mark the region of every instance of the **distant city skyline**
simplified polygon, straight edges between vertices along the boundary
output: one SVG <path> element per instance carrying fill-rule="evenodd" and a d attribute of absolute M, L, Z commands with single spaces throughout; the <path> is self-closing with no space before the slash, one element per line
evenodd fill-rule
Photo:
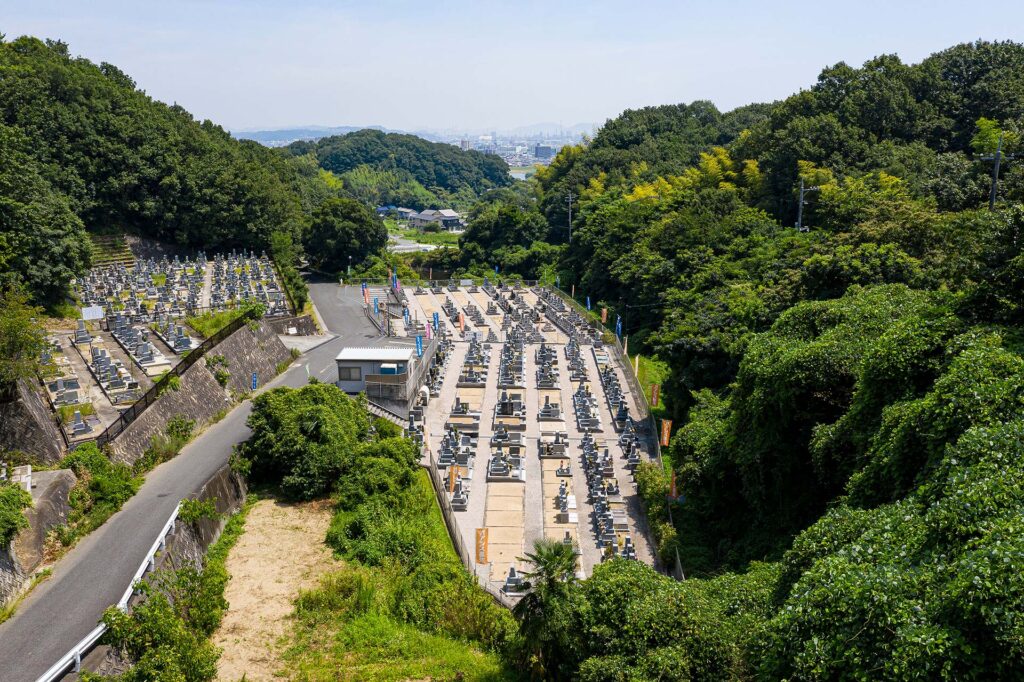
<path fill-rule="evenodd" d="M 320 0 L 199 2 L 133 3 L 120 0 L 0 2 L 0 30 L 8 40 L 26 34 L 68 42 L 72 54 L 117 65 L 155 99 L 178 104 L 235 132 L 313 126 L 376 126 L 411 131 L 506 131 L 546 120 L 565 127 L 584 122 L 600 125 L 627 109 L 705 99 L 725 111 L 748 103 L 774 101 L 813 85 L 821 68 L 843 61 L 856 67 L 877 54 L 895 53 L 911 64 L 954 44 L 979 39 L 1024 41 L 1024 3 L 997 0 L 983 8 L 949 0 L 900 2 L 871 0 L 833 5 L 748 0 L 718 3 L 659 0 L 625 3 L 602 0 L 545 2 L 383 0 L 371 3 Z"/>

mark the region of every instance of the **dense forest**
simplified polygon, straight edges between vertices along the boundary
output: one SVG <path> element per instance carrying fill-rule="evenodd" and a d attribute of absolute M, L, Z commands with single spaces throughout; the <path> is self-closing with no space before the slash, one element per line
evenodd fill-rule
<path fill-rule="evenodd" d="M 512 184 L 507 165 L 500 157 L 472 150 L 464 151 L 450 144 L 431 142 L 417 136 L 366 129 L 344 135 L 327 137 L 314 142 L 298 141 L 286 147 L 287 154 L 314 159 L 322 169 L 333 174 L 357 198 L 371 205 L 395 205 L 418 209 L 468 206 L 487 190 Z"/>
<path fill-rule="evenodd" d="M 607 123 L 589 144 L 564 148 L 533 182 L 477 205 L 460 246 L 461 267 L 559 281 L 623 318 L 631 349 L 658 356 L 672 371 L 664 391 L 676 428 L 666 455 L 680 489 L 669 525 L 665 505 L 669 474 L 651 466 L 637 472 L 662 557 L 672 562 L 677 551 L 689 580 L 675 584 L 642 567 L 608 566 L 553 597 L 537 639 L 537 656 L 550 676 L 589 679 L 1012 679 L 1023 666 L 1024 585 L 1015 567 L 1024 555 L 1021 449 L 1024 366 L 1021 355 L 1024 163 L 1003 159 L 996 207 L 988 208 L 993 151 L 1017 152 L 1024 123 L 1024 45 L 980 42 L 955 46 L 912 66 L 884 55 L 855 68 L 842 63 L 824 70 L 814 86 L 773 105 L 755 105 L 722 114 L 706 102 L 632 110 Z M 795 229 L 801 180 L 806 190 L 802 230 Z M 574 196 L 570 245 L 567 208 L 570 191 Z"/>

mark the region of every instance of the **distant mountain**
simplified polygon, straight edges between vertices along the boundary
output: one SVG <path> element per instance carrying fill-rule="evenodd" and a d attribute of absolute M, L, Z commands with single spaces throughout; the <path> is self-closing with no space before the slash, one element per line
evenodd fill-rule
<path fill-rule="evenodd" d="M 238 139 L 246 139 L 258 142 L 266 146 L 275 147 L 285 146 L 295 141 L 313 141 L 332 136 L 341 135 L 365 129 L 370 129 L 379 131 L 400 133 L 405 131 L 386 128 L 378 125 L 371 126 L 307 126 L 281 129 L 248 131 L 232 131 L 232 136 Z"/>

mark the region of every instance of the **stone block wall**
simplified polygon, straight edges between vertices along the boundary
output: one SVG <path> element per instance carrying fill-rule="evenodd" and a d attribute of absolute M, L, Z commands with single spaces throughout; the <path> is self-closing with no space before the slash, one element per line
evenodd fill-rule
<path fill-rule="evenodd" d="M 257 374 L 258 385 L 262 386 L 276 376 L 278 364 L 291 358 L 290 353 L 265 321 L 253 326 L 245 325 L 215 347 L 181 375 L 178 390 L 167 390 L 133 422 L 111 442 L 110 447 L 115 460 L 131 464 L 138 460 L 149 445 L 153 436 L 163 434 L 170 419 L 179 414 L 196 421 L 197 427 L 208 422 L 221 411 L 232 406 L 231 398 L 241 396 L 250 391 L 253 371 Z M 224 356 L 229 376 L 226 387 L 220 387 L 205 359 L 218 355 Z"/>
<path fill-rule="evenodd" d="M 246 325 L 216 346 L 208 355 L 223 355 L 228 363 L 227 370 L 230 376 L 226 387 L 236 396 L 251 392 L 252 373 L 257 373 L 258 386 L 262 386 L 276 376 L 278 364 L 291 360 L 290 352 L 281 342 L 268 322 L 262 321 L 256 325 Z"/>
<path fill-rule="evenodd" d="M 0 451 L 11 450 L 19 450 L 33 456 L 42 464 L 54 464 L 62 458 L 65 452 L 64 441 L 57 427 L 54 416 L 40 390 L 37 386 L 23 380 L 18 382 L 14 401 L 0 402 Z"/>
<path fill-rule="evenodd" d="M 269 318 L 268 322 L 277 334 L 286 334 L 289 327 L 294 327 L 299 335 L 314 335 L 319 333 L 316 324 L 310 315 L 305 315 L 297 317 Z"/>
<path fill-rule="evenodd" d="M 168 389 L 109 444 L 112 458 L 130 465 L 136 462 L 150 444 L 153 436 L 164 434 L 169 420 L 178 414 L 194 420 L 197 426 L 209 421 L 220 411 L 230 406 L 229 398 L 225 391 L 217 382 L 203 360 L 199 360 L 181 375 L 178 390 Z"/>

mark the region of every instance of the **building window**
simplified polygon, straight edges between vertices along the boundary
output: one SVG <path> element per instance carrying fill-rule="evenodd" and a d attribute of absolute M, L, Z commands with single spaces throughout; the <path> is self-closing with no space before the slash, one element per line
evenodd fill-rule
<path fill-rule="evenodd" d="M 361 372 L 361 368 L 357 366 L 358 367 L 339 367 L 339 381 L 359 381 L 362 379 Z"/>

